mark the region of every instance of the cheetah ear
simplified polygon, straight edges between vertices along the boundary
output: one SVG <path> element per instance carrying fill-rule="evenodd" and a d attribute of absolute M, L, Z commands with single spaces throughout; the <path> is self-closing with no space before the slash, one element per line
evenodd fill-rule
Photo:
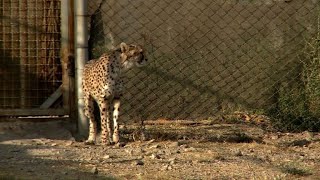
<path fill-rule="evenodd" d="M 120 44 L 121 53 L 122 52 L 123 53 L 127 52 L 129 48 L 127 44 L 123 42 Z"/>

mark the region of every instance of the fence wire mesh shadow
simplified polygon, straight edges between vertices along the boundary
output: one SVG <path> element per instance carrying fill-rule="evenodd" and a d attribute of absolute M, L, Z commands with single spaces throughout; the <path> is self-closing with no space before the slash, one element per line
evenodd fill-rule
<path fill-rule="evenodd" d="M 310 0 L 306 1 L 237 1 L 233 0 L 221 1 L 189 0 L 185 1 L 149 0 L 130 1 L 126 0 L 112 1 L 88 1 L 90 20 L 90 36 L 89 43 L 90 58 L 96 58 L 104 52 L 122 42 L 143 44 L 149 53 L 150 64 L 146 68 L 131 70 L 126 75 L 126 92 L 124 96 L 123 111 L 123 119 L 131 120 L 150 119 L 205 119 L 219 117 L 226 117 L 231 114 L 242 114 L 239 118 L 257 122 L 260 116 L 271 121 L 274 127 L 284 131 L 319 130 L 319 69 L 319 2 Z"/>

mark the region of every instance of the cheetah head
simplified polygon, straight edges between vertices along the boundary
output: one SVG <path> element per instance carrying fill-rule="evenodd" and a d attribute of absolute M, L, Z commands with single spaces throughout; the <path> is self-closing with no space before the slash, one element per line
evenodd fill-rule
<path fill-rule="evenodd" d="M 134 44 L 127 45 L 126 43 L 122 42 L 120 45 L 121 54 L 121 58 L 122 64 L 125 69 L 128 69 L 134 66 L 141 67 L 147 64 L 148 59 L 146 58 L 144 49 L 139 45 L 132 45 Z"/>

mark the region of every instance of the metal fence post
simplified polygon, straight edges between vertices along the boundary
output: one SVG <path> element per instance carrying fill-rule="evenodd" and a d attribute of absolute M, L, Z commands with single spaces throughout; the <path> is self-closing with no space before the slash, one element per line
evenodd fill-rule
<path fill-rule="evenodd" d="M 76 1 L 75 2 L 75 33 L 76 41 L 75 45 L 76 59 L 76 88 L 78 111 L 78 132 L 80 136 L 86 136 L 88 131 L 88 123 L 87 119 L 84 114 L 83 109 L 84 105 L 83 98 L 83 94 L 81 86 L 83 68 L 85 63 L 88 59 L 88 33 L 87 14 L 88 10 L 87 5 L 87 1 L 85 0 L 78 0 Z"/>
<path fill-rule="evenodd" d="M 63 77 L 62 77 L 63 97 L 63 103 L 64 109 L 67 109 L 68 111 L 69 107 L 68 106 L 70 102 L 68 101 L 69 97 L 69 77 L 67 71 L 68 58 L 69 50 L 69 31 L 68 27 L 70 22 L 69 21 L 68 17 L 69 11 L 69 0 L 63 0 L 65 1 L 61 1 L 61 59 L 62 71 Z"/>

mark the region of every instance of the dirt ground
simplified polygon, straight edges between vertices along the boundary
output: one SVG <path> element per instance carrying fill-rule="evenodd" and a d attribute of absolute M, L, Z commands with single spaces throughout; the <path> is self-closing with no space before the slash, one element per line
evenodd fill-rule
<path fill-rule="evenodd" d="M 74 128 L 70 123 L 61 121 L 47 122 L 0 122 L 0 179 L 320 179 L 320 134 L 308 132 L 298 133 L 280 133 L 270 132 L 258 125 L 250 123 L 230 123 L 210 121 L 175 121 L 159 120 L 146 122 L 146 141 L 132 141 L 133 137 L 137 135 L 135 126 L 122 127 L 123 139 L 128 143 L 123 147 L 92 145 L 85 145 L 80 141 L 76 141 L 72 134 Z"/>

